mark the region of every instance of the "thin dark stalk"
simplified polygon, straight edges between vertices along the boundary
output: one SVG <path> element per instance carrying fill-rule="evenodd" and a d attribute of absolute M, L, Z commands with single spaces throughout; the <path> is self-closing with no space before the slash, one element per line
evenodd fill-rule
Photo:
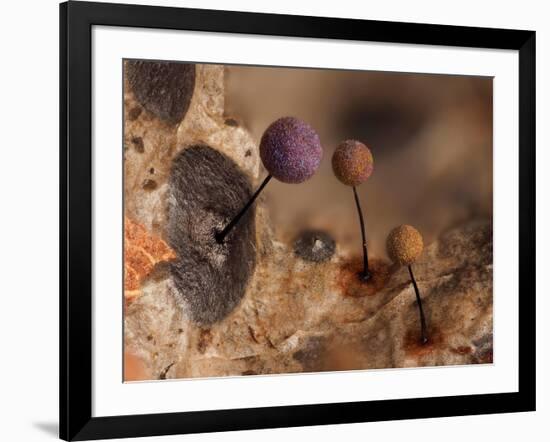
<path fill-rule="evenodd" d="M 358 196 L 355 185 L 353 188 L 354 196 L 359 218 L 360 224 L 362 237 L 363 259 L 363 271 L 360 276 L 363 281 L 367 281 L 371 276 L 369 269 L 368 262 L 368 255 L 366 235 L 364 218 L 363 215 Z"/>
<path fill-rule="evenodd" d="M 428 341 L 426 321 L 420 296 L 419 291 L 412 269 L 411 265 L 409 265 L 408 268 L 412 283 L 415 291 L 417 303 L 419 308 L 419 312 L 421 325 L 421 343 L 425 345 Z"/>
<path fill-rule="evenodd" d="M 223 243 L 226 237 L 229 233 L 231 231 L 254 202 L 259 195 L 263 189 L 268 183 L 271 180 L 272 176 L 268 175 L 247 203 L 241 210 L 222 231 L 216 233 L 215 238 L 218 243 Z"/>

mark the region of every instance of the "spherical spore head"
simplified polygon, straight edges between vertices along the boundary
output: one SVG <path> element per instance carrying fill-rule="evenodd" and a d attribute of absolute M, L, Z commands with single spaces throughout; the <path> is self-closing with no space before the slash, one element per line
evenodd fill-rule
<path fill-rule="evenodd" d="M 303 182 L 310 178 L 317 170 L 321 162 L 323 152 L 318 135 L 313 128 L 306 123 L 294 117 L 284 117 L 275 121 L 265 130 L 260 143 L 260 156 L 264 166 L 271 175 L 282 182 L 295 184 Z"/>
<path fill-rule="evenodd" d="M 387 239 L 387 251 L 392 261 L 401 265 L 410 265 L 417 260 L 423 250 L 423 238 L 419 231 L 409 225 L 400 225 L 391 231 Z"/>
<path fill-rule="evenodd" d="M 338 145 L 332 157 L 332 165 L 335 176 L 344 184 L 350 186 L 356 186 L 364 182 L 369 178 L 373 171 L 374 163 L 373 156 L 369 148 L 364 144 L 355 140 L 345 140 Z"/>

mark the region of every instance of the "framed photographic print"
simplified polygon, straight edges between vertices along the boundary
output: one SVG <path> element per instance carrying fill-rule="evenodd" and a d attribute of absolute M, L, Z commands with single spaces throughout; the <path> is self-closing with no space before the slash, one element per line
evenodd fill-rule
<path fill-rule="evenodd" d="M 535 410 L 535 32 L 527 31 L 80 2 L 67 2 L 60 5 L 61 262 L 60 269 L 60 438 L 78 440 L 343 423 Z"/>

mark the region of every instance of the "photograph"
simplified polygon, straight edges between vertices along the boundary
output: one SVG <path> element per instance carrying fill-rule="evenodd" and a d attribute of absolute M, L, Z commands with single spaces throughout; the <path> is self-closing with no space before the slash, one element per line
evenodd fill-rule
<path fill-rule="evenodd" d="M 144 440 L 150 442 L 349 442 L 371 440 L 414 442 L 522 441 L 529 434 L 548 434 L 550 418 L 549 368 L 550 259 L 543 244 L 550 244 L 550 123 L 550 28 L 544 2 L 444 2 L 432 0 L 378 2 L 291 0 L 273 2 L 208 0 L 34 0 L 3 3 L 2 136 L 2 286 L 1 442 Z"/>
<path fill-rule="evenodd" d="M 123 319 L 123 382 L 240 376 L 257 376 L 361 370 L 387 370 L 442 366 L 451 371 L 456 365 L 493 364 L 493 77 L 401 72 L 197 63 L 189 60 L 124 59 L 120 154 L 123 158 L 124 220 L 112 219 L 123 227 Z"/>

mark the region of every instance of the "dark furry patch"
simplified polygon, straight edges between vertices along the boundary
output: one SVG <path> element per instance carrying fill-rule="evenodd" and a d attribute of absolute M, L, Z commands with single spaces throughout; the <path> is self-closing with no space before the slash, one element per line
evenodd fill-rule
<path fill-rule="evenodd" d="M 232 118 L 228 118 L 224 120 L 225 125 L 232 127 L 238 127 L 239 125 L 238 121 L 236 119 Z"/>
<path fill-rule="evenodd" d="M 142 61 L 135 60 L 126 62 L 126 73 L 129 84 L 136 98 L 145 109 L 160 119 L 171 124 L 181 122 L 189 107 L 195 86 L 195 65 L 183 63 Z"/>
<path fill-rule="evenodd" d="M 168 242 L 178 255 L 178 259 L 172 263 L 171 270 L 178 300 L 186 306 L 192 320 L 201 325 L 208 326 L 226 317 L 238 304 L 244 295 L 247 284 L 255 265 L 255 241 L 254 206 L 247 212 L 221 245 L 214 238 L 215 232 L 221 230 L 246 203 L 252 195 L 248 180 L 232 160 L 207 146 L 197 145 L 186 149 L 176 157 L 173 163 L 169 185 L 171 194 L 168 210 Z"/>
<path fill-rule="evenodd" d="M 335 241 L 327 232 L 316 230 L 307 230 L 301 232 L 294 241 L 294 251 L 297 256 L 307 261 L 319 263 L 329 260 L 333 255 L 335 251 Z"/>

